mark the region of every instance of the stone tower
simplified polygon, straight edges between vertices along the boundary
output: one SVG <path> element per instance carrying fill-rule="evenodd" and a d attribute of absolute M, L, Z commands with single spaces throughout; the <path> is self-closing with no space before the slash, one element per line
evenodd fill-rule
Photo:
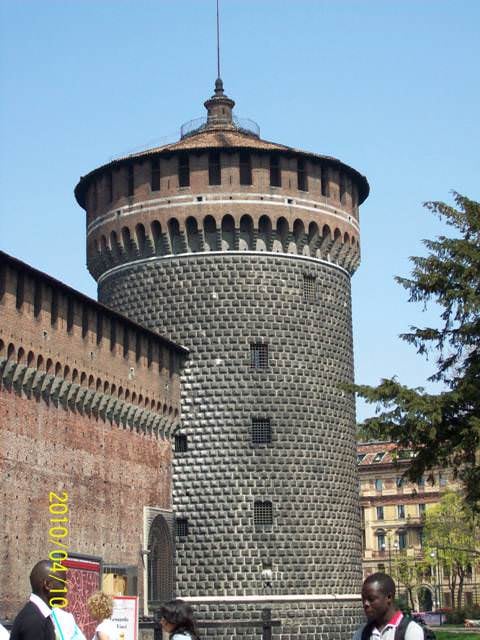
<path fill-rule="evenodd" d="M 306 152 L 260 139 L 257 124 L 233 117 L 234 101 L 224 94 L 222 80 L 216 80 L 214 95 L 205 102 L 207 117 L 184 125 L 178 142 L 115 160 L 83 176 L 75 190 L 78 202 L 87 212 L 88 268 L 98 282 L 100 301 L 186 346 L 191 352 L 182 377 L 182 426 L 175 439 L 174 498 L 176 521 L 176 593 L 192 600 L 203 618 L 258 620 L 265 606 L 281 624 L 273 629 L 274 638 L 332 640 L 350 637 L 360 615 L 361 548 L 356 467 L 354 398 L 339 387 L 353 379 L 350 278 L 359 263 L 359 206 L 369 194 L 367 178 L 337 159 Z M 230 627 L 206 632 L 207 636 L 261 638 L 261 630 Z"/>

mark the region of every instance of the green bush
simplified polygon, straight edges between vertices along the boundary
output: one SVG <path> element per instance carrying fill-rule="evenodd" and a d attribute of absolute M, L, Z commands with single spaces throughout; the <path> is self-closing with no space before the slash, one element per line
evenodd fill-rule
<path fill-rule="evenodd" d="M 446 613 L 446 620 L 447 624 L 458 624 L 463 625 L 466 618 L 471 619 L 480 619 L 480 605 L 472 605 L 462 608 L 453 610 Z"/>

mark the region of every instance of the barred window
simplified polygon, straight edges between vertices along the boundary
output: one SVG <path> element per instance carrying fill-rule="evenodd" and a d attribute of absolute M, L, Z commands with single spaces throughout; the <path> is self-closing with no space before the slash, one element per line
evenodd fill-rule
<path fill-rule="evenodd" d="M 41 311 L 42 305 L 42 285 L 40 281 L 34 281 L 34 317 L 38 317 Z"/>
<path fill-rule="evenodd" d="M 67 332 L 71 332 L 73 329 L 74 320 L 74 316 L 75 310 L 74 301 L 72 298 L 68 298 L 67 303 Z"/>
<path fill-rule="evenodd" d="M 127 174 L 127 195 L 129 196 L 133 196 L 134 194 L 134 166 L 132 165 L 128 165 Z"/>
<path fill-rule="evenodd" d="M 188 448 L 188 444 L 187 435 L 185 434 L 176 434 L 175 437 L 174 444 L 175 452 L 179 453 L 183 453 L 187 452 Z"/>
<path fill-rule="evenodd" d="M 179 187 L 185 187 L 190 186 L 190 179 L 189 158 L 188 154 L 184 153 L 179 155 L 178 162 L 178 175 Z"/>
<path fill-rule="evenodd" d="M 270 185 L 272 186 L 281 187 L 281 177 L 280 162 L 280 158 L 278 154 L 274 154 L 270 156 Z"/>
<path fill-rule="evenodd" d="M 51 303 L 51 325 L 54 326 L 57 321 L 58 317 L 58 293 L 56 290 L 52 290 Z"/>
<path fill-rule="evenodd" d="M 297 158 L 297 175 L 298 189 L 304 191 L 308 191 L 308 183 L 306 170 L 305 166 L 305 162 L 303 158 Z"/>
<path fill-rule="evenodd" d="M 345 202 L 344 201 L 345 196 L 346 192 L 346 178 L 344 174 L 345 173 L 340 173 L 339 197 L 341 203 Z"/>
<path fill-rule="evenodd" d="M 113 177 L 112 172 L 108 172 L 106 177 L 107 179 L 107 201 L 108 203 L 112 202 L 113 198 Z"/>
<path fill-rule="evenodd" d="M 98 199 L 97 184 L 95 181 L 92 186 L 92 197 L 91 201 L 92 209 L 96 211 L 98 204 Z"/>
<path fill-rule="evenodd" d="M 96 339 L 98 345 L 102 341 L 103 333 L 103 317 L 101 313 L 97 313 L 96 320 Z"/>
<path fill-rule="evenodd" d="M 327 167 L 321 166 L 321 195 L 327 197 L 329 196 L 328 172 L 328 171 Z"/>
<path fill-rule="evenodd" d="M 269 418 L 253 418 L 252 421 L 251 439 L 253 444 L 267 444 L 272 442 L 272 434 L 271 423 Z"/>
<path fill-rule="evenodd" d="M 317 291 L 316 276 L 304 275 L 303 278 L 303 296 L 305 301 L 312 302 L 316 301 L 317 297 Z"/>
<path fill-rule="evenodd" d="M 16 308 L 21 309 L 23 305 L 24 301 L 25 277 L 25 275 L 23 271 L 17 273 L 16 300 Z"/>
<path fill-rule="evenodd" d="M 209 185 L 221 185 L 221 175 L 220 152 L 214 151 L 209 153 L 208 163 L 209 169 Z"/>
<path fill-rule="evenodd" d="M 271 501 L 258 501 L 258 500 L 254 502 L 254 523 L 255 527 L 264 527 L 273 525 L 273 507 Z"/>
<path fill-rule="evenodd" d="M 263 343 L 253 343 L 250 345 L 251 349 L 251 367 L 257 369 L 264 369 L 268 367 L 268 345 Z"/>
<path fill-rule="evenodd" d="M 151 190 L 154 191 L 160 190 L 160 158 L 154 158 L 151 163 Z"/>
<path fill-rule="evenodd" d="M 176 521 L 176 533 L 177 537 L 186 537 L 188 534 L 188 519 L 186 518 L 177 518 Z"/>
<path fill-rule="evenodd" d="M 84 338 L 87 336 L 89 327 L 89 322 L 88 309 L 85 305 L 82 310 L 82 338 Z"/>
<path fill-rule="evenodd" d="M 239 156 L 240 176 L 240 185 L 252 185 L 251 157 L 249 152 L 240 152 Z"/>

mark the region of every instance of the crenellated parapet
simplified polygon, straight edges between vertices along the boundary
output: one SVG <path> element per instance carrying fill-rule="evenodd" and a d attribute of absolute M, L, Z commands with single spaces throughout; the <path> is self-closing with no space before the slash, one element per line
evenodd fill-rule
<path fill-rule="evenodd" d="M 77 200 L 87 213 L 87 250 L 89 271 L 97 279 L 114 267 L 143 260 L 196 253 L 249 251 L 296 255 L 334 263 L 352 274 L 360 262 L 359 206 L 369 194 L 368 180 L 354 169 L 334 158 L 306 152 L 260 139 L 254 132 L 234 127 L 229 99 L 222 92 L 206 102 L 209 115 L 204 124 L 175 143 L 115 160 L 94 170 L 81 179 L 75 190 Z"/>
<path fill-rule="evenodd" d="M 89 268 L 96 280 L 115 266 L 151 258 L 197 253 L 224 252 L 252 252 L 296 255 L 334 263 L 352 274 L 360 263 L 359 231 L 357 222 L 350 216 L 340 214 L 334 210 L 323 216 L 325 223 L 319 223 L 318 204 L 304 199 L 287 199 L 274 195 L 245 197 L 240 194 L 225 196 L 205 194 L 194 198 L 185 196 L 174 202 L 170 199 L 158 200 L 153 211 L 145 213 L 142 204 L 130 206 L 124 216 L 106 216 L 90 228 L 88 244 Z"/>
<path fill-rule="evenodd" d="M 158 436 L 169 435 L 180 421 L 180 371 L 188 351 L 183 348 L 12 257 L 0 253 L 0 386 L 21 395 L 50 403 L 78 413 Z"/>

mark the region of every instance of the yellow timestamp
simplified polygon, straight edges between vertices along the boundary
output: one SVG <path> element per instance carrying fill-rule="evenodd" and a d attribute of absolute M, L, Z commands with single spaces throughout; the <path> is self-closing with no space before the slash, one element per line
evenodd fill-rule
<path fill-rule="evenodd" d="M 58 585 L 64 585 L 50 590 L 49 607 L 64 608 L 68 605 L 68 600 L 66 596 L 68 591 L 66 578 L 67 572 L 67 568 L 64 564 L 65 560 L 68 559 L 68 544 L 67 544 L 69 533 L 68 527 L 69 517 L 68 492 L 62 491 L 62 495 L 52 492 L 49 493 L 49 510 L 50 516 L 49 543 L 54 546 L 49 553 L 49 559 L 52 564 L 50 577 L 57 581 Z M 53 594 L 64 594 L 62 595 L 51 595 Z"/>

